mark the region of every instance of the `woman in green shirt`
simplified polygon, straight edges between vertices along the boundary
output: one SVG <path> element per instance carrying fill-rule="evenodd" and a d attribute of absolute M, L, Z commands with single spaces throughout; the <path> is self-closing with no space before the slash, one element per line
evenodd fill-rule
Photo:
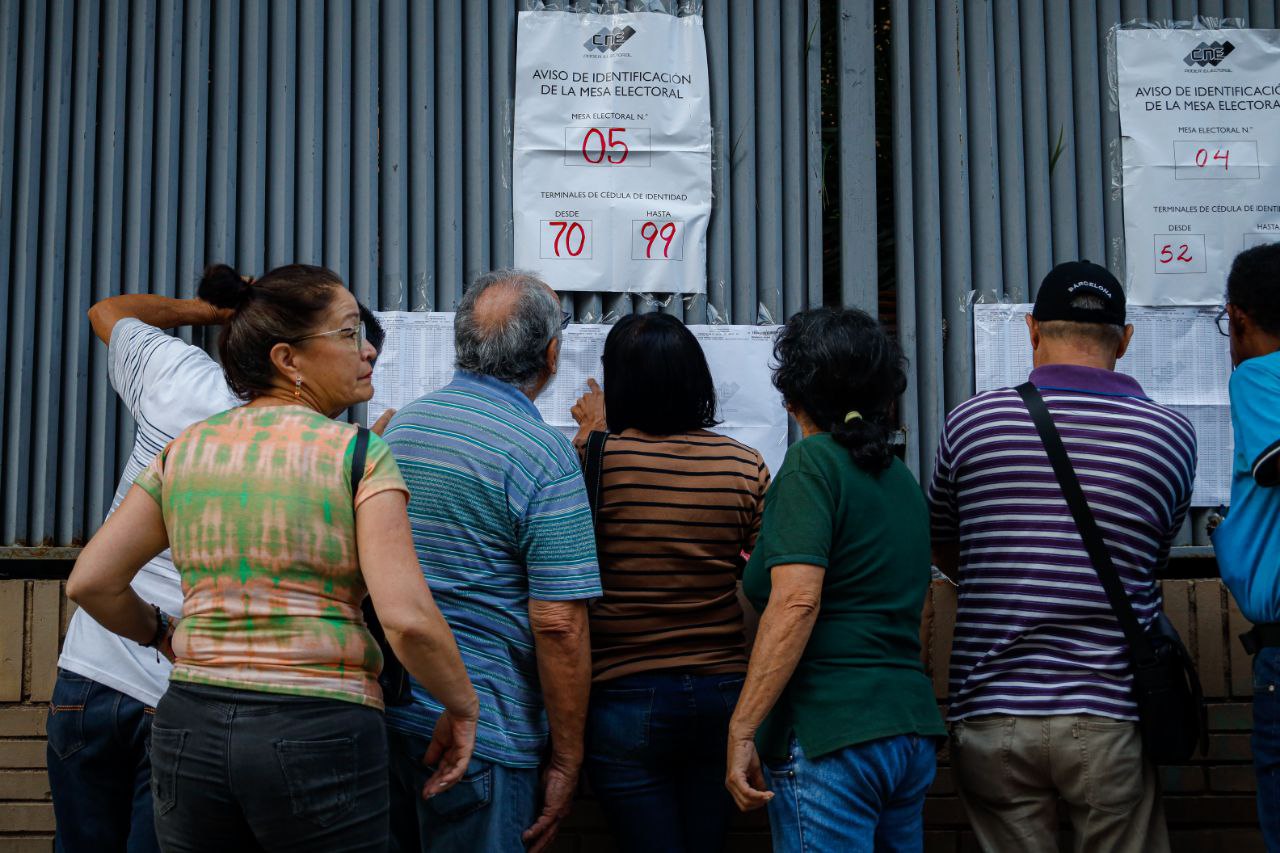
<path fill-rule="evenodd" d="M 922 849 L 922 805 L 936 770 L 935 749 L 945 730 L 920 660 L 919 619 L 930 580 L 929 521 L 923 494 L 908 468 L 893 455 L 887 416 L 906 384 L 901 350 L 870 316 L 860 311 L 823 308 L 796 314 L 780 333 L 776 343 L 774 383 L 803 432 L 803 439 L 793 445 L 767 494 L 762 529 L 744 575 L 745 593 L 762 616 L 744 687 L 730 725 L 726 784 L 741 810 L 768 805 L 775 851 Z"/>

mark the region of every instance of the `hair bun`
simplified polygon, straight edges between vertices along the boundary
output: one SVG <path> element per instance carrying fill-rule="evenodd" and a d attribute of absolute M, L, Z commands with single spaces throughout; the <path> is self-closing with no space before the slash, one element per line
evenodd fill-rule
<path fill-rule="evenodd" d="M 197 294 L 199 298 L 217 307 L 235 310 L 240 308 L 252 298 L 253 290 L 251 282 L 244 280 L 231 266 L 224 264 L 214 264 L 205 270 L 198 285 Z"/>

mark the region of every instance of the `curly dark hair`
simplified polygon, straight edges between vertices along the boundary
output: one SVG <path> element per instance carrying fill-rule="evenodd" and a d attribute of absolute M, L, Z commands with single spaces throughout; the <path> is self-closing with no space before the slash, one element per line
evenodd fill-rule
<path fill-rule="evenodd" d="M 893 459 L 892 428 L 888 420 L 893 403 L 906 389 L 905 359 L 899 346 L 872 317 L 860 310 L 823 307 L 798 313 L 781 329 L 775 342 L 773 383 L 789 406 L 802 411 L 821 429 L 830 432 L 835 441 L 848 449 L 857 467 L 873 473 L 885 470 Z M 849 412 L 856 411 L 861 417 L 845 421 Z"/>
<path fill-rule="evenodd" d="M 1271 334 L 1280 334 L 1280 243 L 1270 243 L 1251 248 L 1242 252 L 1235 257 L 1227 281 L 1227 300 L 1245 313 L 1264 331 Z"/>

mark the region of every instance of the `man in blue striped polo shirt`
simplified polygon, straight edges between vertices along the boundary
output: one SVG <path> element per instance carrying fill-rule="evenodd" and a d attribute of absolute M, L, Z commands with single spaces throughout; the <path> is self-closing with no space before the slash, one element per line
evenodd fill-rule
<path fill-rule="evenodd" d="M 950 676 L 951 757 L 963 803 L 984 850 L 1057 851 L 1057 799 L 1067 801 L 1078 850 L 1167 851 L 1168 840 L 1154 769 L 1143 757 L 1126 642 L 1080 536 L 1031 416 L 1014 389 L 979 394 L 950 413 L 944 427 L 929 493 L 936 562 L 960 583 Z M 1044 279 L 1028 322 L 1034 367 L 1029 379 L 1042 393 L 1137 616 L 1146 625 L 1162 605 L 1156 578 L 1188 510 L 1195 468 L 1196 438 L 1188 419 L 1148 399 L 1136 381 L 1113 370 L 1132 338 L 1121 284 L 1105 269 L 1085 261 L 1056 266 Z"/>
<path fill-rule="evenodd" d="M 392 837 L 399 851 L 505 851 L 542 850 L 551 843 L 571 806 L 583 756 L 583 729 L 591 681 L 586 601 L 601 595 L 592 521 L 577 456 L 567 439 L 543 421 L 533 402 L 556 372 L 563 322 L 558 298 L 546 284 L 525 273 L 499 270 L 480 277 L 466 292 L 455 315 L 456 373 L 451 384 L 402 408 L 384 433 L 411 493 L 408 512 L 422 570 L 454 634 L 481 705 L 474 757 L 462 782 L 434 797 L 422 787 L 430 772 L 421 763 L 442 706 L 414 682 L 412 705 L 387 708 L 391 772 Z"/>

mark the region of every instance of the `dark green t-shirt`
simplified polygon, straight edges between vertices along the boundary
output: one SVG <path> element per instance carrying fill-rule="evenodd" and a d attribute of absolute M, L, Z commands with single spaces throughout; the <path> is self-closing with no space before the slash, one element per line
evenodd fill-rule
<path fill-rule="evenodd" d="M 793 676 L 757 736 L 757 746 L 765 759 L 786 756 L 792 730 L 810 758 L 851 745 L 902 734 L 941 736 L 946 732 L 920 659 L 919 629 L 924 599 L 930 584 L 929 518 L 922 492 L 907 467 L 895 458 L 888 469 L 874 476 L 857 468 L 846 449 L 825 433 L 802 440 L 790 448 L 779 473 L 766 494 L 762 529 L 744 575 L 744 591 L 757 610 L 763 612 L 771 590 L 770 569 L 783 564 L 809 564 L 825 568 L 820 609 L 814 629 Z"/>

